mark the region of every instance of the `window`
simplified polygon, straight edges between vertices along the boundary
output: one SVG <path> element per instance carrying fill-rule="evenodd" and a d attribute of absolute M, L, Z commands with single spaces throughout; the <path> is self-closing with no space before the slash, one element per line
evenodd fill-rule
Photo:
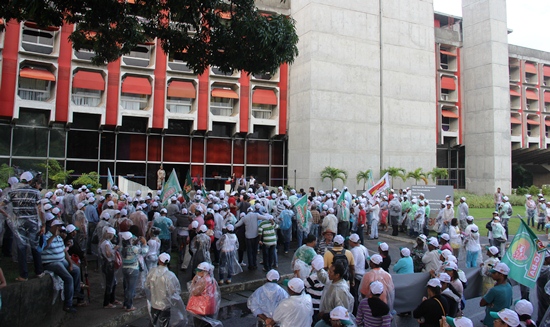
<path fill-rule="evenodd" d="M 233 99 L 229 98 L 216 97 L 212 97 L 211 99 L 210 108 L 211 112 L 213 115 L 224 116 L 231 116 L 233 112 Z"/>
<path fill-rule="evenodd" d="M 168 61 L 168 66 L 170 69 L 179 71 L 184 72 L 192 72 L 192 71 L 187 65 L 186 53 L 179 52 L 177 53 L 173 53 L 169 54 Z"/>
<path fill-rule="evenodd" d="M 212 66 L 212 73 L 215 75 L 232 76 L 233 74 L 233 72 L 226 72 L 228 73 L 223 72 L 220 68 L 216 66 Z"/>
<path fill-rule="evenodd" d="M 127 54 L 123 56 L 123 62 L 127 65 L 137 66 L 142 67 L 148 67 L 150 64 L 151 51 L 153 47 L 152 45 L 140 45 L 133 49 Z"/>
<path fill-rule="evenodd" d="M 442 117 L 442 130 L 445 131 L 449 131 L 450 129 L 450 118 L 446 117 Z"/>
<path fill-rule="evenodd" d="M 54 38 L 54 32 L 37 29 L 31 29 L 24 27 L 22 34 L 22 46 L 24 50 L 34 52 L 45 54 L 50 54 L 53 52 Z"/>
<path fill-rule="evenodd" d="M 26 100 L 41 101 L 48 101 L 50 97 L 51 93 L 51 81 L 46 80 L 26 78 L 20 77 L 18 87 L 18 96 L 22 99 Z"/>
<path fill-rule="evenodd" d="M 166 105 L 168 110 L 172 113 L 185 114 L 186 114 L 190 113 L 192 104 L 192 99 L 182 98 L 173 97 L 169 97 L 168 96 Z"/>
<path fill-rule="evenodd" d="M 253 76 L 255 79 L 270 80 L 273 78 L 273 74 L 268 72 L 264 72 L 266 73 L 261 73 L 253 74 Z"/>
<path fill-rule="evenodd" d="M 121 93 L 120 103 L 123 109 L 130 110 L 142 110 L 146 109 L 148 105 L 149 97 L 148 95 L 141 94 Z"/>
<path fill-rule="evenodd" d="M 254 118 L 261 119 L 270 119 L 272 118 L 273 110 L 275 106 L 266 104 L 253 104 L 252 109 L 252 115 Z"/>
<path fill-rule="evenodd" d="M 93 107 L 98 107 L 101 102 L 101 91 L 97 90 L 82 89 L 78 88 L 73 88 L 72 98 L 71 96 L 72 101 L 75 105 Z"/>
<path fill-rule="evenodd" d="M 91 59 L 95 54 L 96 53 L 91 50 L 83 49 L 81 49 L 77 51 L 75 49 L 74 53 L 75 57 L 82 60 L 91 60 Z"/>
<path fill-rule="evenodd" d="M 186 114 L 190 112 L 192 107 L 192 103 L 195 96 L 196 91 L 194 86 L 192 82 L 186 81 L 175 80 L 171 80 L 168 86 L 166 107 L 171 113 L 175 113 Z"/>

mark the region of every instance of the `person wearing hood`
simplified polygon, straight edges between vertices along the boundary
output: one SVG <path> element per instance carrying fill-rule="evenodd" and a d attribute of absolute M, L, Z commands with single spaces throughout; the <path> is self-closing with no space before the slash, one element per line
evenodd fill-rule
<path fill-rule="evenodd" d="M 281 327 L 287 327 L 310 326 L 312 322 L 313 309 L 311 297 L 307 294 L 304 293 L 304 282 L 298 278 L 292 278 L 287 284 L 289 296 L 288 298 L 282 300 L 274 311 L 273 318 L 266 321 L 266 326 L 272 327 L 276 323 Z"/>
<path fill-rule="evenodd" d="M 199 227 L 196 235 L 191 242 L 190 249 L 193 254 L 191 260 L 191 265 L 193 269 L 192 274 L 194 277 L 196 272 L 195 271 L 199 264 L 203 262 L 211 262 L 210 254 L 210 250 L 211 242 L 210 237 L 206 233 L 208 229 L 205 224 Z"/>
<path fill-rule="evenodd" d="M 183 308 L 183 302 L 180 296 L 181 288 L 179 281 L 175 274 L 169 270 L 170 255 L 166 253 L 161 253 L 158 257 L 158 265 L 152 268 L 147 275 L 145 286 L 150 292 L 150 316 L 152 325 L 156 327 L 170 327 L 171 309 L 179 306 Z"/>
<path fill-rule="evenodd" d="M 267 282 L 256 290 L 254 292 L 248 299 L 247 306 L 254 315 L 258 318 L 258 322 L 257 326 L 263 326 L 268 319 L 272 319 L 275 310 L 281 301 L 289 297 L 288 293 L 280 286 L 278 284 L 280 277 L 278 270 L 269 270 L 266 275 Z"/>

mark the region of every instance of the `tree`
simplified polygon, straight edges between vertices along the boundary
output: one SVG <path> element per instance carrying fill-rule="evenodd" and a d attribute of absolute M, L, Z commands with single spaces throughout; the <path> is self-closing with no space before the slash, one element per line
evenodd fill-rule
<path fill-rule="evenodd" d="M 179 55 L 196 74 L 201 74 L 210 66 L 217 66 L 224 72 L 243 70 L 250 73 L 275 72 L 282 63 L 291 63 L 298 54 L 297 46 L 298 38 L 295 29 L 295 23 L 292 18 L 278 14 L 262 15 L 258 10 L 253 0 L 208 0 L 204 1 L 186 0 L 83 0 L 76 1 L 55 0 L 7 0 L 0 3 L 0 16 L 6 20 L 31 21 L 40 27 L 59 26 L 75 23 L 76 27 L 69 37 L 75 50 L 85 49 L 95 52 L 92 63 L 99 65 L 114 61 L 133 50 L 139 44 L 150 42 L 157 37 L 164 52 Z"/>
<path fill-rule="evenodd" d="M 92 172 L 88 173 L 83 173 L 83 174 L 71 183 L 75 187 L 79 187 L 82 185 L 86 185 L 89 189 L 94 190 L 101 187 L 101 185 L 99 181 L 99 176 L 97 172 Z"/>
<path fill-rule="evenodd" d="M 409 179 L 414 179 L 416 183 L 414 184 L 417 185 L 418 185 L 418 181 L 421 180 L 423 180 L 427 185 L 428 181 L 426 175 L 422 170 L 422 168 L 418 168 L 413 171 L 407 173 L 406 178 Z"/>
<path fill-rule="evenodd" d="M 344 170 L 328 166 L 327 166 L 320 172 L 322 180 L 323 181 L 327 178 L 331 180 L 331 187 L 333 190 L 334 186 L 334 182 L 336 179 L 340 179 L 344 183 L 346 182 L 348 175 L 346 171 Z"/>
<path fill-rule="evenodd" d="M 446 168 L 442 168 L 434 167 L 431 171 L 426 174 L 428 175 L 426 176 L 431 177 L 432 181 L 437 184 L 437 180 L 440 179 L 446 179 L 448 176 L 448 171 Z"/>
<path fill-rule="evenodd" d="M 48 178 L 52 183 L 53 185 L 60 184 L 65 184 L 70 177 L 74 170 L 66 170 L 62 167 L 60 165 L 58 161 L 54 159 L 50 159 L 44 164 L 40 164 L 41 169 L 47 171 Z"/>
<path fill-rule="evenodd" d="M 405 181 L 406 179 L 405 175 L 406 173 L 405 169 L 401 168 L 393 167 L 389 167 L 385 169 L 382 169 L 381 174 L 383 175 L 387 173 L 391 177 L 391 181 L 392 187 L 393 189 L 393 181 L 394 177 L 398 177 Z"/>
<path fill-rule="evenodd" d="M 8 187 L 8 183 L 7 182 L 9 178 L 15 175 L 15 172 L 13 167 L 11 167 L 4 163 L 0 167 L 0 188 L 4 188 Z"/>
<path fill-rule="evenodd" d="M 364 171 L 359 171 L 356 176 L 357 182 L 357 183 L 361 183 L 359 182 L 363 181 L 363 190 L 366 190 L 366 181 L 367 183 L 369 179 L 371 174 L 372 174 L 372 170 L 370 169 L 368 169 Z"/>

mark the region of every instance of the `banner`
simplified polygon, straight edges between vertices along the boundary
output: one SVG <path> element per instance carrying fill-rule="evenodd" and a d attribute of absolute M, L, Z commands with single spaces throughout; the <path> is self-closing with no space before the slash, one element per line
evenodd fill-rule
<path fill-rule="evenodd" d="M 168 179 L 162 188 L 161 199 L 163 206 L 166 207 L 169 203 L 170 205 L 170 198 L 173 196 L 177 196 L 177 194 L 182 192 L 182 191 L 175 169 L 173 169 Z"/>
<path fill-rule="evenodd" d="M 545 248 L 543 244 L 534 233 L 521 218 L 521 223 L 504 256 L 502 262 L 506 263 L 510 269 L 508 277 L 529 288 L 534 288 L 542 266 L 543 265 Z"/>
<path fill-rule="evenodd" d="M 297 220 L 302 226 L 302 227 L 306 227 L 307 223 L 307 196 L 302 196 L 295 204 L 294 206 L 296 210 Z"/>
<path fill-rule="evenodd" d="M 371 200 L 377 195 L 386 190 L 390 188 L 391 184 L 390 185 L 389 176 L 387 172 L 380 180 L 366 191 L 366 196 Z"/>
<path fill-rule="evenodd" d="M 339 207 L 341 204 L 345 199 L 345 193 L 347 192 L 346 190 L 342 190 L 342 191 L 336 202 Z"/>
<path fill-rule="evenodd" d="M 112 186 L 115 185 L 109 168 L 108 168 L 107 185 L 107 193 L 110 193 L 111 191 Z"/>
<path fill-rule="evenodd" d="M 189 201 L 189 194 L 193 189 L 193 184 L 190 172 L 190 168 L 187 173 L 186 180 L 185 178 L 183 189 L 183 196 L 188 203 Z"/>

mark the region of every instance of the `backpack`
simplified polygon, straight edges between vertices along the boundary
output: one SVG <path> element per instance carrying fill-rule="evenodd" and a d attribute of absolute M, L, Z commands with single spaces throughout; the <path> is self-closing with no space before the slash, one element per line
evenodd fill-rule
<path fill-rule="evenodd" d="M 513 210 L 511 204 L 508 208 L 506 214 L 507 212 L 507 215 L 511 217 L 513 213 Z"/>
<path fill-rule="evenodd" d="M 332 249 L 328 249 L 333 255 L 333 259 L 332 263 L 341 262 L 345 268 L 345 272 L 343 278 L 344 279 L 348 280 L 349 278 L 349 262 L 347 257 L 345 254 L 347 249 L 343 248 L 340 252 L 336 252 Z"/>

